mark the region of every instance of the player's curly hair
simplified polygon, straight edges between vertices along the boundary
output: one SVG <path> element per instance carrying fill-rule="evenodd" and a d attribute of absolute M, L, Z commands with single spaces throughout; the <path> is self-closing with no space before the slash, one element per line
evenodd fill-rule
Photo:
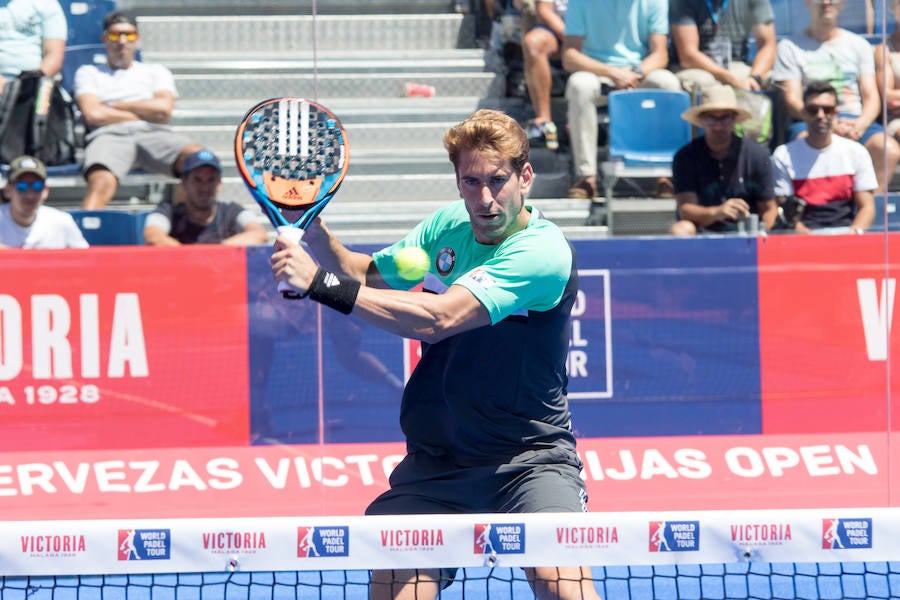
<path fill-rule="evenodd" d="M 512 118 L 501 111 L 482 109 L 474 113 L 463 121 L 449 129 L 444 135 L 443 143 L 454 166 L 458 166 L 458 159 L 463 152 L 473 150 L 486 152 L 495 155 L 502 160 L 509 159 L 516 173 L 521 174 L 522 170 L 529 160 L 529 143 L 524 129 Z"/>

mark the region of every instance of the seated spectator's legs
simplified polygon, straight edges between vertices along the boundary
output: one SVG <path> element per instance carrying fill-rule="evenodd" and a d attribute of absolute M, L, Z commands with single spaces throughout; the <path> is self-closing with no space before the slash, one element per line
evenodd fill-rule
<path fill-rule="evenodd" d="M 670 228 L 671 235 L 678 237 L 691 237 L 697 235 L 697 228 L 693 222 L 686 220 L 677 220 Z"/>
<path fill-rule="evenodd" d="M 879 186 L 875 193 L 886 193 L 891 179 L 900 159 L 900 145 L 897 140 L 886 134 L 880 124 L 872 123 L 877 126 L 878 132 L 870 134 L 871 126 L 860 140 L 865 146 L 872 158 Z"/>
<path fill-rule="evenodd" d="M 125 177 L 137 158 L 137 147 L 131 136 L 131 128 L 113 125 L 88 133 L 83 165 L 87 188 L 86 193 L 82 201 L 82 208 L 92 210 L 105 208 L 114 196 L 120 181 Z"/>
<path fill-rule="evenodd" d="M 114 174 L 102 165 L 96 164 L 86 171 L 85 177 L 87 185 L 86 193 L 82 201 L 82 208 L 89 210 L 103 209 L 112 200 L 118 187 L 118 180 Z"/>
<path fill-rule="evenodd" d="M 558 52 L 560 48 L 559 40 L 550 30 L 542 26 L 536 26 L 528 31 L 523 37 L 522 42 L 524 65 L 524 72 L 530 100 L 534 111 L 534 123 L 537 127 L 544 123 L 552 122 L 551 106 L 552 76 L 550 61 Z"/>
<path fill-rule="evenodd" d="M 585 71 L 580 71 L 571 74 L 567 82 L 565 95 L 567 102 L 567 116 L 576 184 L 569 190 L 569 197 L 576 198 L 593 199 L 596 195 L 596 185 L 598 141 L 598 122 L 597 107 L 606 104 L 606 99 L 602 92 L 612 81 Z"/>
<path fill-rule="evenodd" d="M 119 183 L 125 178 L 130 170 L 139 166 L 151 172 L 177 177 L 180 173 L 181 163 L 186 155 L 201 150 L 203 146 L 190 142 L 185 136 L 175 133 L 168 126 L 154 125 L 141 121 L 134 121 L 105 127 L 89 134 L 84 161 L 84 171 L 87 184 L 87 191 L 81 206 L 87 209 L 102 209 L 113 199 Z M 176 202 L 182 194 L 179 185 L 176 195 Z"/>
<path fill-rule="evenodd" d="M 887 133 L 892 137 L 900 141 L 900 118 L 894 118 L 888 122 L 887 127 Z"/>
<path fill-rule="evenodd" d="M 719 83 L 711 73 L 702 69 L 691 68 L 678 71 L 676 74 L 684 90 L 692 94 L 692 96 L 713 85 L 719 85 Z M 751 66 L 743 62 L 735 61 L 730 66 L 729 71 L 741 79 L 748 79 L 751 73 Z"/>
<path fill-rule="evenodd" d="M 660 69 L 651 72 L 642 79 L 639 85 L 640 88 L 647 88 L 662 89 L 672 91 L 681 91 L 682 87 L 676 75 L 665 69 Z"/>

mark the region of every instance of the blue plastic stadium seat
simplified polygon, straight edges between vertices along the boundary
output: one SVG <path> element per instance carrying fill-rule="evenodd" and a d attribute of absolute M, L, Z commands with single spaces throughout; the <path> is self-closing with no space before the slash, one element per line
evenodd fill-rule
<path fill-rule="evenodd" d="M 107 58 L 105 46 L 101 43 L 96 43 L 79 45 L 67 46 L 65 52 L 62 70 L 62 80 L 63 86 L 71 95 L 73 92 L 75 73 L 80 66 L 87 64 L 106 64 Z"/>
<path fill-rule="evenodd" d="M 141 243 L 142 235 L 138 236 L 138 217 L 135 213 L 111 210 L 93 210 L 73 209 L 68 211 L 72 215 L 86 239 L 91 246 L 116 245 L 135 245 Z"/>
<path fill-rule="evenodd" d="M 641 89 L 629 91 L 614 91 L 608 95 L 609 129 L 609 155 L 611 159 L 619 159 L 629 166 L 670 164 L 676 151 L 691 139 L 690 124 L 681 118 L 681 113 L 690 108 L 690 96 L 687 92 L 652 89 Z"/>
<path fill-rule="evenodd" d="M 880 232 L 884 230 L 885 216 L 885 207 L 887 210 L 887 227 L 888 231 L 900 231 L 900 194 L 896 193 L 888 193 L 885 203 L 885 194 L 875 194 L 875 218 L 869 232 Z"/>
<path fill-rule="evenodd" d="M 102 23 L 104 16 L 117 8 L 115 0 L 58 0 L 66 15 L 68 26 L 68 33 L 67 46 L 73 46 L 99 43 L 101 34 L 103 30 Z"/>
<path fill-rule="evenodd" d="M 613 190 L 619 178 L 654 178 L 671 176 L 671 164 L 676 151 L 691 140 L 691 125 L 681 118 L 681 114 L 691 106 L 688 92 L 651 89 L 636 90 L 611 92 L 608 97 L 609 133 L 609 158 L 601 164 L 605 204 L 604 209 L 607 228 L 612 232 L 612 212 Z"/>
<path fill-rule="evenodd" d="M 144 244 L 143 232 L 146 220 L 148 216 L 152 210 L 143 210 L 135 213 L 135 219 L 136 233 L 138 244 Z"/>

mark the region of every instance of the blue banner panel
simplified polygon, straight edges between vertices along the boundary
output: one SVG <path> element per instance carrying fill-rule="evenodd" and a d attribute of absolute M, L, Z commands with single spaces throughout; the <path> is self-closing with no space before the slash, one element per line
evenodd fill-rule
<path fill-rule="evenodd" d="M 575 243 L 581 280 L 579 302 L 573 311 L 573 335 L 569 361 L 570 397 L 578 435 L 591 437 L 745 433 L 761 432 L 756 251 L 755 238 L 703 239 L 636 238 Z"/>
<path fill-rule="evenodd" d="M 743 239 L 628 239 L 576 243 L 581 289 L 573 314 L 569 369 L 571 401 L 578 435 L 592 437 L 746 433 L 760 433 L 760 392 L 756 254 L 755 240 Z M 416 345 L 307 301 L 285 301 L 276 293 L 270 272 L 268 247 L 248 250 L 252 432 L 254 443 L 378 442 L 403 440 L 397 424 L 402 385 L 416 359 Z M 355 247 L 368 253 L 371 247 Z"/>
<path fill-rule="evenodd" d="M 248 248 L 248 304 L 250 316 L 249 354 L 250 364 L 251 439 L 254 444 L 285 443 L 289 444 L 399 441 L 403 439 L 398 423 L 401 393 L 404 381 L 403 340 L 310 301 L 284 300 L 276 289 L 269 265 L 270 247 Z"/>

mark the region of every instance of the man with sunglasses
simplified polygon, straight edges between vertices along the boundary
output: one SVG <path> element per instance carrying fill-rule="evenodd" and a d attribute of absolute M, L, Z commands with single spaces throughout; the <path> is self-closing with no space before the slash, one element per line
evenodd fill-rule
<path fill-rule="evenodd" d="M 49 193 L 46 181 L 46 167 L 41 161 L 31 156 L 20 156 L 10 163 L 9 178 L 3 193 L 9 201 L 0 206 L 0 248 L 52 249 L 73 248 L 87 248 L 88 244 L 71 215 L 55 208 L 43 205 Z"/>
<path fill-rule="evenodd" d="M 839 26 L 839 16 L 844 4 L 843 0 L 805 0 L 811 16 L 806 30 L 779 41 L 772 77 L 780 89 L 787 115 L 795 123 L 789 124 L 788 140 L 804 135 L 807 122 L 804 112 L 803 89 L 811 81 L 829 81 L 837 95 L 839 112 L 831 121 L 833 133 L 862 143 L 868 151 L 876 170 L 879 191 L 885 191 L 900 158 L 900 144 L 892 137 L 886 134 L 878 119 L 881 109 L 881 100 L 875 76 L 875 64 L 873 48 L 864 38 Z"/>
<path fill-rule="evenodd" d="M 173 75 L 164 65 L 144 63 L 135 59 L 140 39 L 135 18 L 120 11 L 115 11 L 105 16 L 103 39 L 107 53 L 107 64 L 85 64 L 75 72 L 74 94 L 88 130 L 83 169 L 88 188 L 81 204 L 84 209 L 103 209 L 114 196 L 120 181 L 137 165 L 152 172 L 176 176 L 180 174 L 182 162 L 187 155 L 201 150 L 202 146 L 175 132 L 168 125 L 174 108 L 176 93 Z"/>
<path fill-rule="evenodd" d="M 734 89 L 727 85 L 715 85 L 706 88 L 698 105 L 684 112 L 681 117 L 705 133 L 679 149 L 673 160 L 673 182 L 677 207 L 677 221 L 669 230 L 675 236 L 692 236 L 698 233 L 734 233 L 738 231 L 738 225 L 753 214 L 770 230 L 778 213 L 774 195 L 772 171 L 768 151 L 754 140 L 738 137 L 735 133 L 735 126 L 751 117 L 747 110 L 737 106 Z"/>
<path fill-rule="evenodd" d="M 775 149 L 772 158 L 775 174 L 775 193 L 780 201 L 794 197 L 802 200 L 803 212 L 793 228 L 801 233 L 863 233 L 872 225 L 875 213 L 873 191 L 878 185 L 872 161 L 865 147 L 857 142 L 834 133 L 834 122 L 838 114 L 838 94 L 828 81 L 811 82 L 803 91 L 803 112 L 808 134 L 806 138 L 796 139 Z"/>

